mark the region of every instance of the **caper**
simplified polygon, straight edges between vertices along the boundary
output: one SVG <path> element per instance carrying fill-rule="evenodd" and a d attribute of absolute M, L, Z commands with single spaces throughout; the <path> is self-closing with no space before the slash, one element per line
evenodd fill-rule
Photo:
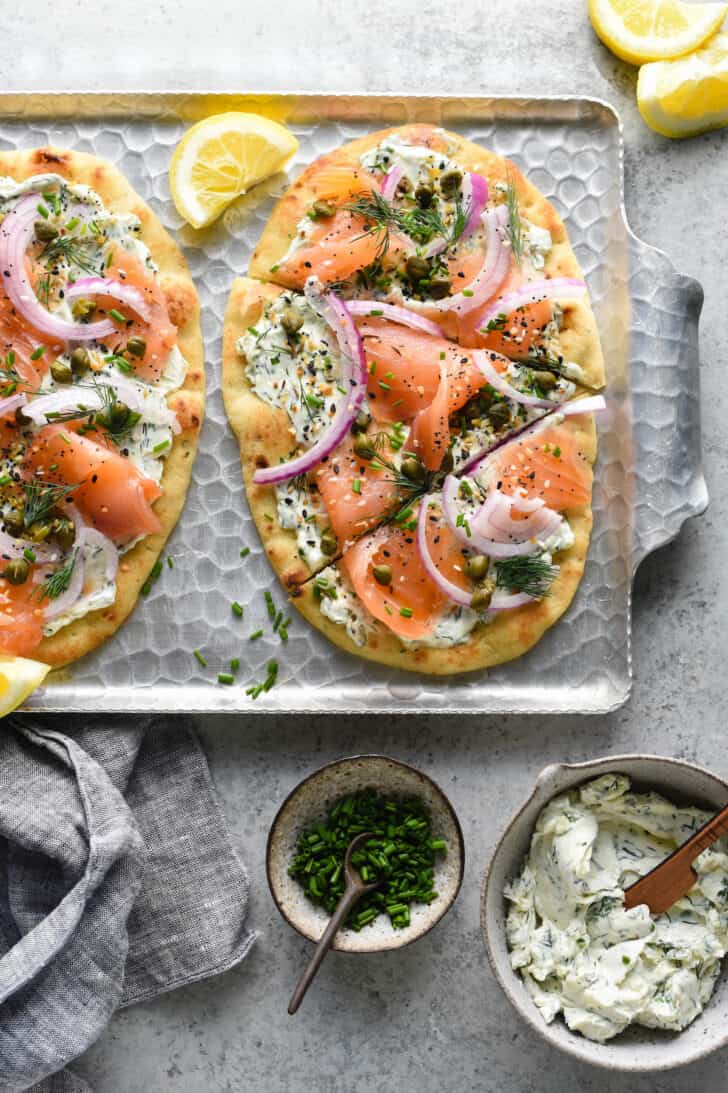
<path fill-rule="evenodd" d="M 366 434 L 358 434 L 354 440 L 353 447 L 355 454 L 360 458 L 366 460 L 372 460 L 377 452 L 370 442 Z"/>
<path fill-rule="evenodd" d="M 110 407 L 106 415 L 109 426 L 113 429 L 117 429 L 122 428 L 127 423 L 131 411 L 128 405 L 120 401 L 116 401 Z"/>
<path fill-rule="evenodd" d="M 146 339 L 142 336 L 134 335 L 126 342 L 126 352 L 131 355 L 137 358 L 143 358 L 146 352 L 147 346 Z"/>
<path fill-rule="evenodd" d="M 73 522 L 69 519 L 65 517 L 59 517 L 52 520 L 50 534 L 58 543 L 63 550 L 69 550 L 75 541 L 75 528 Z"/>
<path fill-rule="evenodd" d="M 338 546 L 338 540 L 332 529 L 327 528 L 322 531 L 321 538 L 321 549 L 324 554 L 328 556 L 332 556 L 337 552 Z"/>
<path fill-rule="evenodd" d="M 459 170 L 455 169 L 448 169 L 440 176 L 440 188 L 444 194 L 453 195 L 458 191 L 461 185 L 463 176 Z"/>
<path fill-rule="evenodd" d="M 421 208 L 429 208 L 432 203 L 434 192 L 432 186 L 425 184 L 419 184 L 415 192 L 415 199 Z"/>
<path fill-rule="evenodd" d="M 430 272 L 429 265 L 425 259 L 416 255 L 411 255 L 406 262 L 406 267 L 408 278 L 413 281 L 418 281 L 427 278 Z"/>
<path fill-rule="evenodd" d="M 365 432 L 371 420 L 371 416 L 366 410 L 360 410 L 357 414 L 352 426 L 352 432 L 357 433 Z"/>
<path fill-rule="evenodd" d="M 476 399 L 470 402 L 465 409 L 465 415 L 467 419 L 471 421 L 481 416 L 482 410 L 479 400 Z"/>
<path fill-rule="evenodd" d="M 445 474 L 451 473 L 454 467 L 454 455 L 452 450 L 450 447 L 445 454 L 439 469 Z"/>
<path fill-rule="evenodd" d="M 72 353 L 70 358 L 71 368 L 74 374 L 82 374 L 86 372 L 90 365 L 90 356 L 87 350 L 83 347 L 77 347 Z"/>
<path fill-rule="evenodd" d="M 33 542 L 40 543 L 45 541 L 51 533 L 51 523 L 46 521 L 37 521 L 32 524 L 28 530 L 27 535 Z"/>
<path fill-rule="evenodd" d="M 287 334 L 295 334 L 302 328 L 304 321 L 304 316 L 298 308 L 291 305 L 284 308 L 282 312 L 280 321 L 283 328 Z"/>
<path fill-rule="evenodd" d="M 336 211 L 336 207 L 334 203 L 326 200 L 319 199 L 314 202 L 311 210 L 316 218 L 329 218 L 333 217 Z"/>
<path fill-rule="evenodd" d="M 488 410 L 488 417 L 491 423 L 497 428 L 506 424 L 510 421 L 511 413 L 506 403 L 502 401 L 493 404 Z"/>
<path fill-rule="evenodd" d="M 55 360 L 51 365 L 50 369 L 53 380 L 59 384 L 71 384 L 73 379 L 73 374 L 71 366 L 59 360 Z"/>
<path fill-rule="evenodd" d="M 58 229 L 44 219 L 39 219 L 34 224 L 34 231 L 35 237 L 38 241 L 46 243 L 51 241 L 59 235 Z"/>
<path fill-rule="evenodd" d="M 14 415 L 17 425 L 24 426 L 30 423 L 30 418 L 28 418 L 24 412 L 23 407 L 17 407 Z"/>
<path fill-rule="evenodd" d="M 483 580 L 487 574 L 489 565 L 489 561 L 487 557 L 483 555 L 475 555 L 468 558 L 465 565 L 465 569 L 468 576 L 472 579 L 478 581 Z"/>
<path fill-rule="evenodd" d="M 90 317 L 95 310 L 96 306 L 95 302 L 90 299 L 81 297 L 73 301 L 72 310 L 73 317 L 78 321 L 82 321 Z"/>
<path fill-rule="evenodd" d="M 375 579 L 380 585 L 387 586 L 391 584 L 392 578 L 392 570 L 390 566 L 385 564 L 373 566 L 372 572 Z"/>
<path fill-rule="evenodd" d="M 451 279 L 444 274 L 439 274 L 431 278 L 428 288 L 429 295 L 434 299 L 443 299 L 451 292 Z"/>
<path fill-rule="evenodd" d="M 11 510 L 2 518 L 2 522 L 7 533 L 15 538 L 23 534 L 24 524 L 22 513 L 17 510 Z"/>
<path fill-rule="evenodd" d="M 541 388 L 544 390 L 551 390 L 556 386 L 557 380 L 556 376 L 548 371 L 544 370 L 542 371 L 534 371 L 532 374 L 534 382 Z"/>
<path fill-rule="evenodd" d="M 471 607 L 476 610 L 484 610 L 489 607 L 493 593 L 493 588 L 487 585 L 476 590 L 471 598 Z"/>
<path fill-rule="evenodd" d="M 11 585 L 21 585 L 28 579 L 30 568 L 28 561 L 21 558 L 10 561 L 1 574 Z"/>
<path fill-rule="evenodd" d="M 425 469 L 420 460 L 413 456 L 409 456 L 402 460 L 401 467 L 401 471 L 404 476 L 413 481 L 420 482 L 424 480 L 425 476 Z"/>

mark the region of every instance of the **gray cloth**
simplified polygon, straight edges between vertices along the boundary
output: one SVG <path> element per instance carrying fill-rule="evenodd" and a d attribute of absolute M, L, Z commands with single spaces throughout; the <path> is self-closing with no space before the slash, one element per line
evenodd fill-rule
<path fill-rule="evenodd" d="M 246 873 L 230 843 L 200 745 L 187 719 L 86 721 L 80 730 L 56 731 L 59 721 L 17 720 L 4 721 L 0 729 L 0 1092 L 11 1093 L 32 1088 L 37 1093 L 87 1093 L 87 1083 L 63 1068 L 98 1038 L 115 1009 L 232 967 L 246 955 L 255 937 L 245 926 L 248 890 Z"/>

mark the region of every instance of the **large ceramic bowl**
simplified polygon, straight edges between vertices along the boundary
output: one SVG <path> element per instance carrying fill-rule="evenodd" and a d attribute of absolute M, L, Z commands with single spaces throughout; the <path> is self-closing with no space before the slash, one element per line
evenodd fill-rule
<path fill-rule="evenodd" d="M 358 932 L 348 929 L 339 930 L 332 948 L 347 952 L 373 952 L 403 947 L 428 932 L 449 910 L 460 890 L 464 866 L 464 847 L 461 827 L 451 804 L 443 792 L 427 775 L 403 762 L 381 755 L 363 755 L 338 760 L 314 772 L 296 786 L 282 804 L 270 829 L 266 855 L 268 881 L 273 898 L 281 914 L 301 934 L 312 942 L 319 939 L 329 919 L 328 914 L 307 899 L 298 881 L 287 875 L 300 834 L 313 823 L 325 819 L 329 807 L 342 796 L 370 788 L 390 797 L 417 797 L 423 801 L 431 816 L 433 838 L 443 838 L 447 845 L 447 854 L 437 856 L 433 886 L 439 895 L 431 904 L 412 904 L 410 926 L 394 930 L 385 914 L 381 915 L 370 925 Z"/>
<path fill-rule="evenodd" d="M 637 789 L 653 789 L 677 803 L 692 804 L 716 811 L 728 802 L 728 783 L 705 769 L 681 760 L 645 755 L 611 756 L 580 764 L 559 764 L 546 767 L 539 775 L 531 795 L 511 820 L 497 844 L 486 869 L 481 898 L 481 922 L 490 961 L 499 984 L 522 1017 L 550 1044 L 583 1061 L 614 1070 L 638 1072 L 669 1069 L 695 1061 L 728 1043 L 728 976 L 722 974 L 711 999 L 703 1013 L 681 1033 L 632 1027 L 605 1044 L 597 1043 L 569 1030 L 559 1016 L 548 1026 L 527 992 L 520 975 L 511 968 L 505 930 L 507 908 L 503 893 L 506 883 L 520 871 L 538 815 L 549 800 L 561 793 L 606 773 L 619 772 L 628 775 Z"/>

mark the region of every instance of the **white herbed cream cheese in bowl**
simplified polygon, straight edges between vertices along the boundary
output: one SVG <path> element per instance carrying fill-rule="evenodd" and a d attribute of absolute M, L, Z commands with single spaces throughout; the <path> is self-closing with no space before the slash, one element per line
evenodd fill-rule
<path fill-rule="evenodd" d="M 582 764 L 549 766 L 540 775 L 532 795 L 500 838 L 486 872 L 481 906 L 482 923 L 491 964 L 509 999 L 534 1029 L 555 1046 L 590 1063 L 628 1072 L 665 1069 L 687 1063 L 728 1042 L 728 986 L 720 968 L 728 943 L 728 849 L 723 838 L 695 860 L 696 885 L 663 915 L 652 915 L 645 906 L 624 910 L 623 891 L 657 865 L 728 800 L 728 785 L 707 771 L 681 761 L 648 756 L 621 756 Z"/>

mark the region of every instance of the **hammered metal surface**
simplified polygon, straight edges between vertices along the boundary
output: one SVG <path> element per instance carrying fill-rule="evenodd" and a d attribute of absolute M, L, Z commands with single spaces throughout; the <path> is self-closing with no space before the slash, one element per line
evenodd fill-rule
<path fill-rule="evenodd" d="M 630 691 L 630 595 L 633 570 L 644 555 L 674 536 L 686 518 L 703 510 L 708 500 L 700 468 L 697 323 L 702 295 L 698 284 L 677 274 L 666 257 L 634 239 L 626 225 L 622 204 L 621 134 L 616 114 L 603 104 L 586 100 L 430 99 L 379 97 L 258 97 L 155 95 L 0 96 L 0 146 L 7 149 L 52 143 L 102 155 L 117 165 L 181 242 L 200 294 L 208 368 L 208 409 L 187 506 L 168 547 L 174 561 L 114 638 L 33 696 L 29 708 L 52 710 L 168 710 L 229 711 L 252 708 L 244 686 L 263 677 L 270 658 L 280 660 L 280 683 L 253 706 L 255 710 L 413 712 L 602 712 L 624 703 Z M 286 646 L 271 632 L 262 592 L 271 587 L 277 605 L 285 607 L 284 597 L 269 568 L 245 503 L 237 448 L 226 426 L 219 384 L 222 321 L 231 280 L 242 271 L 286 179 L 281 175 L 234 204 L 217 225 L 201 233 L 182 225 L 170 199 L 166 167 L 187 120 L 218 110 L 252 106 L 288 121 L 302 145 L 290 172 L 294 176 L 315 156 L 372 129 L 416 119 L 442 123 L 514 159 L 564 217 L 592 294 L 607 361 L 610 412 L 602 416 L 594 498 L 594 531 L 584 578 L 569 612 L 526 657 L 488 673 L 441 679 L 383 669 L 338 651 L 293 612 Z M 210 681 L 239 656 L 241 686 L 225 687 Z M 245 618 L 240 622 L 229 611 L 232 599 L 245 604 Z M 261 626 L 266 636 L 252 644 L 247 637 Z M 208 668 L 197 663 L 191 650 L 201 649 Z M 250 556 L 241 561 L 241 546 L 250 545 Z"/>

